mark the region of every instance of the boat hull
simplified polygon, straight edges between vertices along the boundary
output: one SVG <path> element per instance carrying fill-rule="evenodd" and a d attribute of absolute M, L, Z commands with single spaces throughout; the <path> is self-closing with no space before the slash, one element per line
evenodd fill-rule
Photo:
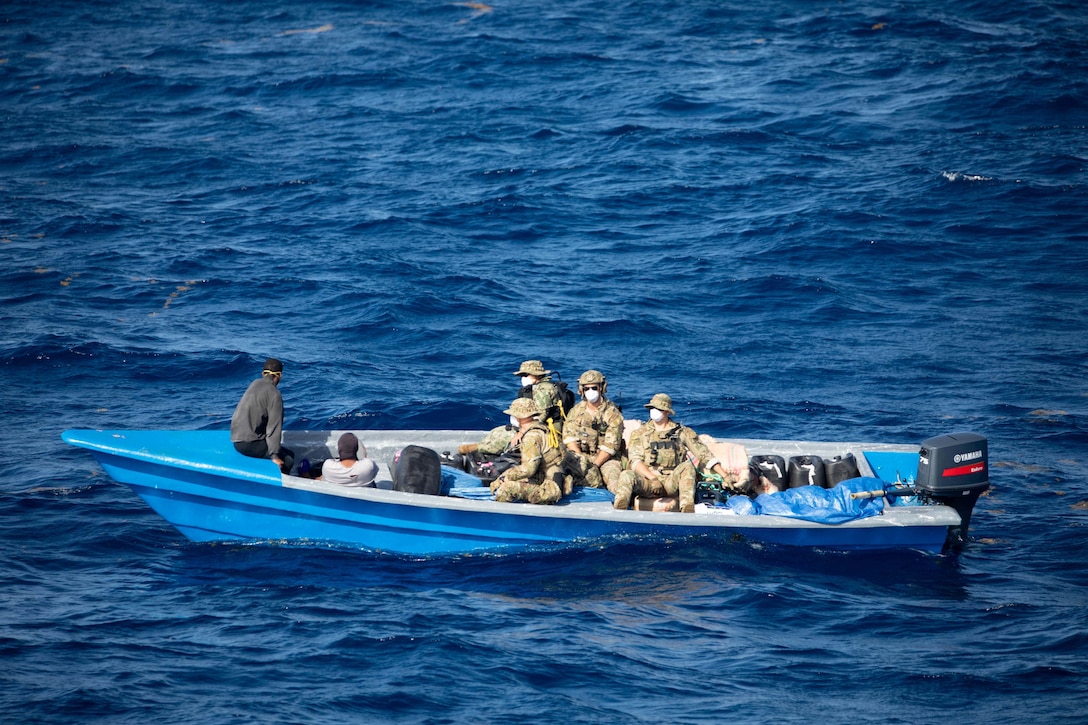
<path fill-rule="evenodd" d="M 63 438 L 71 444 L 91 450 L 111 479 L 129 485 L 150 507 L 192 541 L 277 541 L 353 547 L 402 555 L 433 556 L 591 545 L 626 539 L 659 541 L 695 537 L 722 540 L 738 538 L 779 545 L 838 550 L 914 549 L 939 553 L 944 547 L 949 527 L 959 524 L 960 516 L 948 506 L 888 507 L 883 515 L 832 525 L 783 517 L 614 511 L 607 501 L 565 502 L 552 507 L 397 492 L 380 488 L 351 488 L 280 474 L 272 462 L 245 458 L 234 451 L 226 431 L 66 431 Z M 322 445 L 334 435 L 323 431 L 314 439 Z M 443 439 L 470 438 L 480 433 L 468 432 Z M 178 449 L 195 453 L 178 456 Z M 373 430 L 360 435 L 375 438 Z"/>

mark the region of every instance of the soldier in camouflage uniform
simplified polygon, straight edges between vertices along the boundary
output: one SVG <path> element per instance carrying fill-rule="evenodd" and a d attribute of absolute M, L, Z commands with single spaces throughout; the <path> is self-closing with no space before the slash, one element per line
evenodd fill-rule
<path fill-rule="evenodd" d="M 632 434 L 628 449 L 630 468 L 622 473 L 614 491 L 614 509 L 628 509 L 633 496 L 679 496 L 680 512 L 689 513 L 694 512 L 694 500 L 697 469 L 716 473 L 729 483 L 730 477 L 693 430 L 671 420 L 670 416 L 674 415 L 671 398 L 665 394 L 656 394 L 645 407 L 650 410 L 651 419 Z"/>
<path fill-rule="evenodd" d="M 520 456 L 520 450 L 511 445 L 519 427 L 517 420 L 513 419 L 510 423 L 492 428 L 478 443 L 459 444 L 456 455 L 444 451 L 440 456 L 442 464 L 465 471 L 480 478 L 485 482 L 493 481 L 504 470 L 517 462 Z"/>
<path fill-rule="evenodd" d="M 606 487 L 615 494 L 615 486 L 624 467 L 622 459 L 623 447 L 623 416 L 617 405 L 606 398 L 607 384 L 605 376 L 597 370 L 588 370 L 578 378 L 578 391 L 583 399 L 569 411 L 563 430 L 563 442 L 568 451 L 566 457 L 567 467 L 575 477 L 575 485 L 599 488 Z"/>
<path fill-rule="evenodd" d="M 562 498 L 564 476 L 561 466 L 563 454 L 558 442 L 538 420 L 540 409 L 532 398 L 517 398 L 505 412 L 519 420 L 519 429 L 510 446 L 520 448 L 521 463 L 505 471 L 489 486 L 497 501 L 506 502 L 525 501 L 535 504 L 554 504 Z"/>
<path fill-rule="evenodd" d="M 499 455 L 506 453 L 518 429 L 517 427 L 511 424 L 506 424 L 491 429 L 477 444 L 461 444 L 458 449 L 459 453 L 467 455 L 477 452 L 488 455 Z"/>
<path fill-rule="evenodd" d="M 550 379 L 551 371 L 544 368 L 542 362 L 538 360 L 527 360 L 522 363 L 518 371 L 513 374 L 521 379 L 522 387 L 518 397 L 530 397 L 536 402 L 542 413 L 542 420 L 561 432 L 563 424 L 563 417 L 559 389 Z"/>

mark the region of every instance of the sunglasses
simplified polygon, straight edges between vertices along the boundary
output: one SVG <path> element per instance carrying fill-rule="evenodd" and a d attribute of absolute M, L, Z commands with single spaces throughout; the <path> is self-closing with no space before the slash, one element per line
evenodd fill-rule
<path fill-rule="evenodd" d="M 600 389 L 599 386 L 595 385 L 586 385 L 582 387 L 585 390 L 595 390 L 595 391 Z"/>

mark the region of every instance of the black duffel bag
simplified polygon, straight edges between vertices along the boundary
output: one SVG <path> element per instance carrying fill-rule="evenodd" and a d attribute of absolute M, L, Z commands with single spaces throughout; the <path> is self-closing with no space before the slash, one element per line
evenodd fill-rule
<path fill-rule="evenodd" d="M 393 489 L 397 491 L 433 495 L 440 495 L 442 491 L 441 463 L 438 453 L 431 449 L 416 445 L 407 445 L 394 458 L 392 466 Z"/>

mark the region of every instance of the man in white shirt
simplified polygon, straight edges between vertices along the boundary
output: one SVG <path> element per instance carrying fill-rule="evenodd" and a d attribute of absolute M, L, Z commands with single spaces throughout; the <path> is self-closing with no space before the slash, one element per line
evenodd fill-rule
<path fill-rule="evenodd" d="M 361 445 L 357 437 L 352 432 L 346 432 L 338 439 L 338 451 L 339 459 L 326 460 L 321 467 L 322 474 L 318 479 L 347 486 L 364 487 L 374 487 L 378 468 L 377 464 L 367 457 L 365 446 Z M 362 458 L 359 458 L 359 448 L 362 447 Z"/>

